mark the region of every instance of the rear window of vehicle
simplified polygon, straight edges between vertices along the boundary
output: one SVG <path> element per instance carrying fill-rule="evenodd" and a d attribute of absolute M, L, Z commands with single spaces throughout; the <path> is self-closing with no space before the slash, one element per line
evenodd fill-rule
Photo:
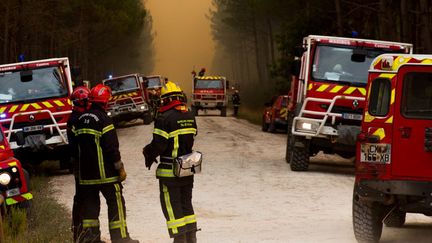
<path fill-rule="evenodd" d="M 388 113 L 390 105 L 391 89 L 391 83 L 389 79 L 381 78 L 377 78 L 379 79 L 376 79 L 372 82 L 370 98 L 368 111 L 371 115 L 378 116 L 386 116 Z"/>
<path fill-rule="evenodd" d="M 196 79 L 195 82 L 195 88 L 198 89 L 223 89 L 224 87 L 222 81 L 223 80 L 204 80 Z"/>
<path fill-rule="evenodd" d="M 403 81 L 403 90 L 401 110 L 402 115 L 408 118 L 415 118 L 432 119 L 432 73 L 420 72 L 410 72 L 405 75 Z"/>

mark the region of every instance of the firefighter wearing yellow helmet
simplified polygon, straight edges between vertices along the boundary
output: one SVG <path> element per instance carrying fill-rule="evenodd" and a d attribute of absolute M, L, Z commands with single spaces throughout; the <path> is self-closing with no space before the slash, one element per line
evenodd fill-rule
<path fill-rule="evenodd" d="M 154 125 L 153 138 L 150 144 L 146 145 L 143 149 L 146 167 L 150 169 L 151 165 L 155 162 L 157 157 L 160 156 L 160 162 L 156 171 L 156 176 L 159 180 L 160 198 L 163 213 L 166 219 L 169 234 L 171 238 L 174 238 L 174 242 L 196 242 L 197 223 L 192 204 L 192 192 L 194 176 L 178 177 L 174 176 L 174 158 L 191 153 L 197 129 L 194 115 L 187 109 L 184 95 L 180 87 L 169 80 L 161 89 L 161 107 L 157 118 Z"/>

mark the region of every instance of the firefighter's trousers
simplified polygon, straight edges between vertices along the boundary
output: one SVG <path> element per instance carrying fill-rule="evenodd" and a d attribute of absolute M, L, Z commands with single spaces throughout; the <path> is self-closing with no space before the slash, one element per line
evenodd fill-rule
<path fill-rule="evenodd" d="M 83 196 L 82 187 L 79 183 L 79 179 L 75 177 L 75 194 L 73 199 L 72 216 L 72 226 L 73 236 L 74 242 L 77 242 L 79 234 L 82 232 L 82 225 L 83 205 Z"/>
<path fill-rule="evenodd" d="M 177 179 L 172 179 L 168 180 L 164 179 L 159 179 L 160 195 L 160 199 L 163 213 L 166 219 L 169 234 L 171 238 L 184 234 L 188 232 L 193 232 L 197 231 L 196 217 L 193 209 L 192 200 L 193 178 L 184 180 L 182 177 Z"/>
<path fill-rule="evenodd" d="M 99 192 L 101 192 L 105 199 L 108 207 L 108 212 L 109 230 L 112 242 L 114 242 L 129 239 L 126 222 L 126 213 L 125 202 L 122 193 L 122 184 L 117 182 L 117 183 L 90 185 L 81 185 L 83 200 L 83 214 L 82 219 L 83 233 L 79 237 L 79 242 L 100 242 L 100 229 L 99 225 L 100 201 Z"/>

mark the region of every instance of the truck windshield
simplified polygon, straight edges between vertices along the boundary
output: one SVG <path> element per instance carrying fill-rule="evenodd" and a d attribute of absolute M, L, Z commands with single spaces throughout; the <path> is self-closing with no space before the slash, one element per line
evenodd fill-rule
<path fill-rule="evenodd" d="M 160 78 L 158 77 L 154 77 L 152 78 L 147 78 L 148 82 L 148 88 L 158 88 L 162 86 L 160 80 Z"/>
<path fill-rule="evenodd" d="M 369 67 L 375 57 L 381 54 L 390 52 L 390 50 L 376 49 L 367 48 L 367 54 L 364 62 L 355 62 L 351 60 L 351 58 L 353 51 L 356 47 L 350 46 L 340 46 L 318 45 L 315 51 L 314 59 L 312 65 L 312 78 L 316 81 L 329 81 L 345 83 L 347 82 L 355 85 L 366 86 L 367 82 Z"/>
<path fill-rule="evenodd" d="M 223 89 L 224 87 L 222 81 L 222 80 L 207 80 L 196 79 L 195 82 L 195 88 L 198 89 Z"/>
<path fill-rule="evenodd" d="M 63 97 L 68 95 L 68 90 L 64 80 L 64 74 L 60 67 L 43 67 L 45 68 L 33 69 L 29 75 L 29 71 L 21 71 L 0 73 L 0 104 L 11 103 L 25 103 L 23 102 L 59 97 Z M 23 72 L 27 72 L 27 80 L 23 81 L 21 77 Z"/>
<path fill-rule="evenodd" d="M 135 90 L 139 88 L 138 85 L 136 78 L 133 76 L 131 77 L 127 77 L 119 79 L 115 79 L 107 80 L 104 82 L 104 84 L 110 87 L 112 91 L 113 94 L 117 93 L 131 90 Z"/>

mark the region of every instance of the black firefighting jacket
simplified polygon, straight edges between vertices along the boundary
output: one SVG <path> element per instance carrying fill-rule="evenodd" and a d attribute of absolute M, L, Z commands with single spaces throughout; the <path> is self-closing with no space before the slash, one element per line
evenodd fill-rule
<path fill-rule="evenodd" d="M 153 157 L 155 158 L 160 155 L 160 163 L 158 166 L 156 173 L 157 178 L 174 178 L 173 169 L 173 159 L 175 158 L 192 152 L 192 148 L 194 143 L 194 137 L 197 133 L 197 128 L 194 115 L 183 106 L 184 110 L 178 109 L 180 107 L 173 108 L 167 111 L 160 113 L 155 122 L 153 134 L 153 139 L 151 143 L 145 147 L 145 151 Z"/>
<path fill-rule="evenodd" d="M 115 163 L 121 160 L 118 138 L 112 121 L 107 115 L 103 109 L 97 105 L 92 105 L 91 108 L 80 116 L 75 124 L 75 130 L 74 130 L 76 146 L 78 147 L 79 155 L 79 183 L 82 185 L 102 184 L 116 182 L 118 181 L 119 172 L 115 168 L 114 163 Z"/>

